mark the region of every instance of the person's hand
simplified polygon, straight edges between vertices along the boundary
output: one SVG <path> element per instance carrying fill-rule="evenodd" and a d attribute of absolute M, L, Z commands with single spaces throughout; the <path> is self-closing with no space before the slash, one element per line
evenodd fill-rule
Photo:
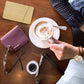
<path fill-rule="evenodd" d="M 49 42 L 48 43 L 51 51 L 52 50 L 53 51 L 58 59 L 59 60 L 69 59 L 72 58 L 79 53 L 78 48 L 67 43 L 60 41 L 54 39 L 55 44 L 54 42 L 53 44 Z"/>

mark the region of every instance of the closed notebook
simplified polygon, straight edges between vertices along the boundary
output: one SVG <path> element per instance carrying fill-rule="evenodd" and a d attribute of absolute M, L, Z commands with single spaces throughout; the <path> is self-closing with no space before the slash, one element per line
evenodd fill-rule
<path fill-rule="evenodd" d="M 8 1 L 6 1 L 4 10 L 3 14 L 3 18 L 6 19 L 15 21 L 23 23 L 30 24 L 32 19 L 34 8 L 35 7 L 25 5 L 12 2 Z"/>

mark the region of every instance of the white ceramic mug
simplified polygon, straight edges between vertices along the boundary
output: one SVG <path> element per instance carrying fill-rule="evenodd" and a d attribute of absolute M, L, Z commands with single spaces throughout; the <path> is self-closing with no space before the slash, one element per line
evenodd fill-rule
<path fill-rule="evenodd" d="M 54 42 L 52 38 L 54 33 L 54 28 L 53 28 L 53 25 L 47 21 L 40 21 L 39 23 L 36 24 L 35 28 L 34 28 L 34 34 L 35 34 L 35 36 L 40 40 L 44 41 L 46 40 L 49 41 L 53 43 Z M 43 28 L 46 28 L 43 30 L 44 32 L 40 32 Z M 45 34 L 46 36 L 43 35 Z M 47 30 L 46 32 L 45 30 Z M 48 33 L 49 35 L 47 35 Z M 43 36 L 44 36 L 44 37 Z"/>
<path fill-rule="evenodd" d="M 32 75 L 37 73 L 39 69 L 39 66 L 37 62 L 35 61 L 32 61 L 28 62 L 28 63 L 26 67 L 27 72 Z"/>

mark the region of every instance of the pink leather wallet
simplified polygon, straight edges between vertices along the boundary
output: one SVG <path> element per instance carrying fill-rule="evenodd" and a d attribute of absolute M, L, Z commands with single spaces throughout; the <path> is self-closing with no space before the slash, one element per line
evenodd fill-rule
<path fill-rule="evenodd" d="M 15 52 L 16 51 L 26 43 L 28 42 L 28 38 L 25 34 L 21 29 L 19 26 L 15 26 L 15 27 L 2 37 L 1 40 L 2 44 L 7 48 L 9 46 L 10 46 L 9 51 L 11 52 Z"/>

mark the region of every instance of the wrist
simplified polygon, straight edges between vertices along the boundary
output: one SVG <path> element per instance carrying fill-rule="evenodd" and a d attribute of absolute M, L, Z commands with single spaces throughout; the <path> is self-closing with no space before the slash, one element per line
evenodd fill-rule
<path fill-rule="evenodd" d="M 80 50 L 79 55 L 81 55 L 84 59 L 84 48 L 80 47 L 79 46 Z"/>
<path fill-rule="evenodd" d="M 76 50 L 77 52 L 75 56 L 74 55 L 74 60 L 78 62 L 83 60 L 84 58 L 84 49 L 81 47 L 77 47 Z"/>
<path fill-rule="evenodd" d="M 74 56 L 79 54 L 79 51 L 78 47 L 74 47 Z"/>

